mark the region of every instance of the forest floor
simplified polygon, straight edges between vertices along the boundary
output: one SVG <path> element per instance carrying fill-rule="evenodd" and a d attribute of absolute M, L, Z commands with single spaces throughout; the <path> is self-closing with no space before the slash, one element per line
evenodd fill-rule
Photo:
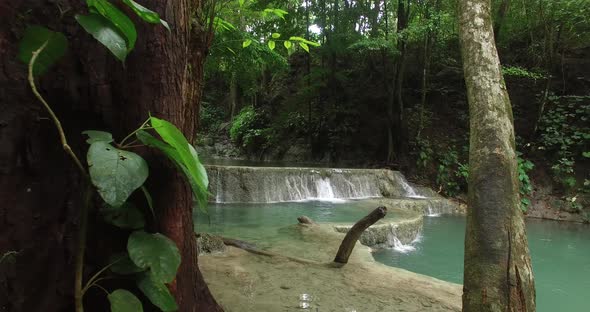
<path fill-rule="evenodd" d="M 312 311 L 317 312 L 340 311 L 448 311 L 460 311 L 462 286 L 404 270 L 383 265 L 375 262 L 371 256 L 369 248 L 358 243 L 348 264 L 341 268 L 333 268 L 330 264 L 344 235 L 333 231 L 329 226 L 315 226 L 309 227 L 296 225 L 287 229 L 293 233 L 290 239 L 271 249 L 274 253 L 317 261 L 319 264 L 304 264 L 281 257 L 271 257 L 253 254 L 230 246 L 225 252 L 200 256 L 199 262 L 206 280 L 213 294 L 227 312 L 268 311 Z"/>

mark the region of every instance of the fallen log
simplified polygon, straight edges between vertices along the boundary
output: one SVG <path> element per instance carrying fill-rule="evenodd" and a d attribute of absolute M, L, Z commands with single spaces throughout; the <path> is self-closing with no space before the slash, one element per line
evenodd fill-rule
<path fill-rule="evenodd" d="M 256 248 L 254 244 L 244 241 L 225 237 L 221 237 L 225 245 L 231 246 L 245 250 L 245 251 L 259 255 L 270 257 L 279 257 L 287 259 L 296 262 L 304 264 L 320 264 L 314 261 L 305 259 L 287 256 L 272 252 L 268 251 L 261 250 Z"/>
<path fill-rule="evenodd" d="M 352 228 L 348 231 L 341 244 L 334 260 L 335 266 L 342 266 L 347 263 L 350 256 L 356 243 L 364 231 L 369 227 L 385 216 L 388 210 L 382 206 L 377 208 L 360 220 L 355 223 Z"/>

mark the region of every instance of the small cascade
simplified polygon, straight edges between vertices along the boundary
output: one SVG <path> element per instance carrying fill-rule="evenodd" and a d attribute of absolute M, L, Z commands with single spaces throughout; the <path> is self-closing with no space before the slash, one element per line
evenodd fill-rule
<path fill-rule="evenodd" d="M 320 179 L 315 181 L 317 193 L 317 199 L 320 200 L 332 200 L 336 199 L 329 178 L 322 178 Z"/>
<path fill-rule="evenodd" d="M 407 253 L 415 250 L 416 248 L 410 244 L 406 244 L 406 245 L 402 243 L 401 242 L 397 237 L 394 237 L 393 240 L 393 249 L 401 253 Z"/>
<path fill-rule="evenodd" d="M 417 194 L 412 186 L 408 183 L 406 179 L 402 177 L 402 179 L 400 179 L 400 184 L 404 190 L 406 194 L 405 193 L 406 197 L 413 198 L 425 198 L 427 197 Z"/>
<path fill-rule="evenodd" d="M 438 217 L 442 214 L 440 213 L 435 211 L 430 203 L 427 206 L 427 211 L 426 216 L 431 217 Z"/>

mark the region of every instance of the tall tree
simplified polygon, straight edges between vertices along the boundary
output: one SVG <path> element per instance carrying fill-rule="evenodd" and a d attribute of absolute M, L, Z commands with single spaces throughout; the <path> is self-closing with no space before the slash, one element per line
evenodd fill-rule
<path fill-rule="evenodd" d="M 533 275 L 527 240 L 523 215 L 519 207 L 519 190 L 512 109 L 500 69 L 499 59 L 494 40 L 490 0 L 463 0 L 459 2 L 460 36 L 464 73 L 468 96 L 470 116 L 469 186 L 467 224 L 465 244 L 463 311 L 535 311 L 535 292 Z"/>
<path fill-rule="evenodd" d="M 4 203 L 0 208 L 0 252 L 15 251 L 15 263 L 0 269 L 0 307 L 9 311 L 64 311 L 73 305 L 73 259 L 76 233 L 79 226 L 82 184 L 78 173 L 62 150 L 55 130 L 36 100 L 31 95 L 26 82 L 26 68 L 16 62 L 17 44 L 25 24 L 42 23 L 56 30 L 64 30 L 72 43 L 67 59 L 60 62 L 59 67 L 40 82 L 41 90 L 51 103 L 56 103 L 56 109 L 76 153 L 82 156 L 86 147 L 80 132 L 88 128 L 109 129 L 119 137 L 134 129 L 151 114 L 168 120 L 180 128 L 189 140 L 194 139 L 202 87 L 202 69 L 209 43 L 203 0 L 143 1 L 143 5 L 156 11 L 170 23 L 171 33 L 161 27 L 137 23 L 140 40 L 124 66 L 112 60 L 107 50 L 98 48 L 97 43 L 75 24 L 73 14 L 84 11 L 84 3 L 74 0 L 55 2 L 54 1 L 0 1 L 0 15 L 4 22 L 0 32 L 2 103 L 0 107 L 0 196 Z M 181 311 L 222 311 L 208 290 L 198 267 L 192 216 L 192 195 L 182 176 L 159 154 L 152 154 L 150 164 L 150 182 L 158 217 L 157 228 L 176 243 L 181 253 L 182 262 L 171 288 Z M 89 275 L 102 265 L 89 259 L 85 270 Z M 87 310 L 104 311 L 104 306 L 87 304 Z M 88 241 L 89 246 L 97 246 L 95 234 Z"/>

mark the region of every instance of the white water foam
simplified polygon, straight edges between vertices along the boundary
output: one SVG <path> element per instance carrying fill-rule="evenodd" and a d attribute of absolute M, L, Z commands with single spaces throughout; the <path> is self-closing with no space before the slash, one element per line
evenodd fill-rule
<path fill-rule="evenodd" d="M 417 248 L 409 244 L 404 244 L 396 237 L 394 237 L 393 240 L 393 249 L 401 253 L 408 253 L 415 250 Z"/>
<path fill-rule="evenodd" d="M 434 211 L 434 210 L 430 204 L 428 204 L 427 209 L 428 209 L 428 213 L 425 215 L 428 217 L 439 217 L 441 214 Z"/>
<path fill-rule="evenodd" d="M 400 179 L 400 183 L 402 187 L 406 193 L 406 197 L 413 198 L 418 198 L 418 199 L 422 198 L 426 198 L 427 197 L 417 194 L 415 191 L 409 184 L 404 178 Z"/>

